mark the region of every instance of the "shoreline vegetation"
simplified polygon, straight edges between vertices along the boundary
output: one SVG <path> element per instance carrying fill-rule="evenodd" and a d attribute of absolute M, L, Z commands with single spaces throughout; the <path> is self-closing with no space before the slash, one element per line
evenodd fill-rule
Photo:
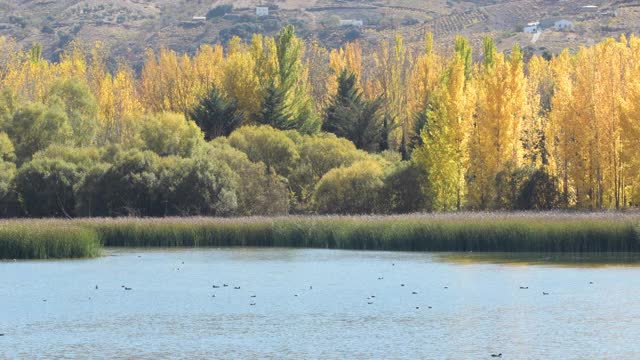
<path fill-rule="evenodd" d="M 599 253 L 603 254 L 640 252 L 640 214 L 616 212 L 586 213 L 560 212 L 515 212 L 511 213 L 474 213 L 422 214 L 383 216 L 313 216 L 218 218 L 193 217 L 189 218 L 105 218 L 66 220 L 54 219 L 0 220 L 0 259 L 40 259 L 98 257 L 103 247 L 264 247 L 319 248 L 354 250 L 459 252 L 501 252 L 576 253 Z"/>

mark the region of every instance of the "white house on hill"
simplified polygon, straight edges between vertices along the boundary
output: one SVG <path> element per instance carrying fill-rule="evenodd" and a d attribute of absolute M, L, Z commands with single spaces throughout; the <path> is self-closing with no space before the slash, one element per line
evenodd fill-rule
<path fill-rule="evenodd" d="M 269 14 L 269 7 L 256 7 L 256 14 L 258 17 L 262 17 L 270 15 Z"/>
<path fill-rule="evenodd" d="M 523 32 L 528 33 L 535 33 L 540 31 L 540 22 L 530 22 L 524 27 Z"/>

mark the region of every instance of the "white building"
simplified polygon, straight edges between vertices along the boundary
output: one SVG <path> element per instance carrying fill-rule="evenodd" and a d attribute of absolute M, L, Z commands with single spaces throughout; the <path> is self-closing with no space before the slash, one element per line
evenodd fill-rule
<path fill-rule="evenodd" d="M 349 26 L 362 27 L 364 24 L 362 20 L 352 20 L 346 19 L 344 20 L 340 20 L 339 26 Z"/>
<path fill-rule="evenodd" d="M 256 7 L 256 14 L 258 17 L 262 17 L 270 15 L 269 14 L 269 7 Z"/>
<path fill-rule="evenodd" d="M 562 19 L 563 20 L 556 21 L 554 25 L 555 30 L 561 31 L 562 30 L 569 30 L 573 29 L 573 22 L 568 20 Z"/>
<path fill-rule="evenodd" d="M 530 22 L 524 27 L 523 32 L 528 33 L 536 33 L 540 31 L 540 22 Z"/>

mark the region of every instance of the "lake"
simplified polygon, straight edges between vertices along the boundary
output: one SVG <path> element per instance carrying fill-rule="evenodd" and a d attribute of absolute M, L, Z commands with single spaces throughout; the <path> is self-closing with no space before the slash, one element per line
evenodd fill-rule
<path fill-rule="evenodd" d="M 501 256 L 477 258 L 444 254 L 284 249 L 251 249 L 153 250 L 109 250 L 104 257 L 89 260 L 0 262 L 0 334 L 0 359 L 71 358 L 155 359 L 178 358 L 370 359 L 374 358 L 421 359 L 482 359 L 501 352 L 504 359 L 576 359 L 595 358 L 640 359 L 640 267 L 624 262 L 615 266 L 591 266 L 575 262 L 547 264 L 493 260 Z"/>

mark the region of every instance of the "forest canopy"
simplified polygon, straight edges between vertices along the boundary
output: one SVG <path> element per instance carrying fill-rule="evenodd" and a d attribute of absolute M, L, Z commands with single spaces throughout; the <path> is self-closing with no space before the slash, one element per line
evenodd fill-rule
<path fill-rule="evenodd" d="M 271 38 L 256 34 L 248 44 L 235 37 L 226 45 L 203 46 L 191 56 L 164 49 L 147 52 L 144 67 L 136 72 L 124 63 L 110 71 L 102 44 L 77 44 L 54 63 L 41 58 L 39 46 L 23 50 L 12 39 L 0 39 L 0 217 L 169 216 L 207 215 L 222 216 L 328 213 L 354 214 L 497 209 L 617 209 L 637 206 L 640 201 L 640 159 L 634 154 L 640 142 L 640 39 L 634 36 L 606 40 L 573 53 L 565 51 L 549 59 L 526 56 L 517 44 L 507 53 L 498 52 L 491 38 L 484 39 L 481 59 L 474 61 L 470 42 L 459 36 L 449 50 L 436 49 L 429 33 L 421 49 L 408 49 L 400 36 L 380 42 L 375 52 L 364 57 L 357 42 L 332 51 L 298 38 L 290 25 Z"/>

